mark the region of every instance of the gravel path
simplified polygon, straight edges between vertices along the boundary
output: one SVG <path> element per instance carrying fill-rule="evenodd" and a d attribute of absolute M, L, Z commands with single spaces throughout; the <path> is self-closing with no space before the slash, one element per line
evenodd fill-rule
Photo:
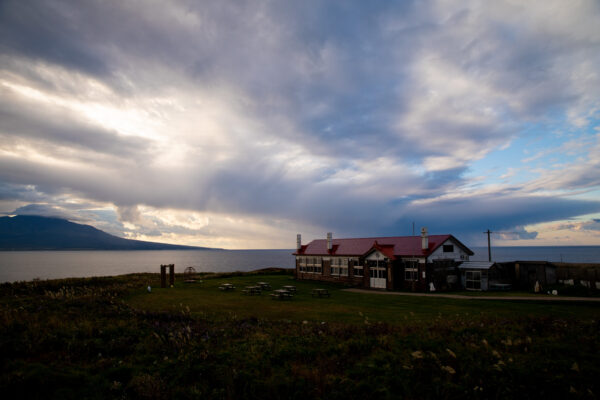
<path fill-rule="evenodd" d="M 549 302 L 554 301 L 571 301 L 600 302 L 600 298 L 590 297 L 577 297 L 555 296 L 546 296 L 542 295 L 538 296 L 470 296 L 451 294 L 442 294 L 424 293 L 406 292 L 384 291 L 360 289 L 342 289 L 345 291 L 357 293 L 392 295 L 424 297 L 431 297 L 457 299 L 472 300 L 506 300 L 529 301 L 545 301 Z"/>

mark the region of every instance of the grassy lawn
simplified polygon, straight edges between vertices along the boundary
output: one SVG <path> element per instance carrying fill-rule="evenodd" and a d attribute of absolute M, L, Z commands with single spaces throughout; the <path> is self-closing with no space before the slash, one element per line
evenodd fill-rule
<path fill-rule="evenodd" d="M 545 303 L 502 301 L 482 301 L 354 293 L 332 284 L 293 281 L 287 274 L 206 276 L 203 283 L 177 283 L 174 288 L 160 289 L 158 274 L 138 274 L 125 276 L 0 284 L 0 392 L 7 398 L 82 399 L 198 399 L 288 399 L 497 398 L 596 398 L 600 392 L 600 344 L 600 305 L 590 303 Z M 289 301 L 273 301 L 267 292 L 259 296 L 244 296 L 240 290 L 259 281 L 268 281 L 274 289 L 288 284 L 296 285 L 300 293 Z M 314 287 L 328 288 L 332 298 L 313 298 L 310 293 Z M 228 282 L 238 287 L 234 292 L 220 292 L 218 285 Z"/>
<path fill-rule="evenodd" d="M 241 276 L 204 279 L 203 283 L 184 283 L 179 280 L 173 288 L 154 288 L 150 294 L 143 287 L 135 291 L 127 298 L 128 304 L 140 309 L 151 311 L 175 311 L 186 308 L 195 316 L 206 315 L 212 318 L 227 318 L 234 316 L 241 318 L 256 318 L 273 320 L 318 321 L 353 323 L 364 323 L 365 319 L 375 322 L 398 324 L 417 320 L 426 321 L 438 318 L 446 318 L 459 316 L 500 317 L 533 316 L 553 316 L 557 317 L 578 316 L 600 316 L 600 305 L 582 303 L 574 307 L 572 304 L 558 303 L 553 304 L 512 301 L 475 302 L 466 300 L 429 297 L 390 296 L 378 294 L 353 293 L 344 291 L 345 286 L 321 282 L 295 281 L 290 275 L 275 275 Z M 295 285 L 299 292 L 291 301 L 273 301 L 266 291 L 258 296 L 249 296 L 242 293 L 242 289 L 247 286 L 255 285 L 257 281 L 268 281 L 274 290 L 286 285 Z M 330 298 L 311 297 L 313 288 L 327 288 L 331 294 Z M 230 283 L 236 286 L 236 291 L 223 292 L 217 288 L 223 283 Z M 463 294 L 484 296 L 488 293 L 476 292 L 459 292 Z M 501 292 L 507 295 L 511 293 Z M 526 293 L 531 296 L 537 295 Z"/>

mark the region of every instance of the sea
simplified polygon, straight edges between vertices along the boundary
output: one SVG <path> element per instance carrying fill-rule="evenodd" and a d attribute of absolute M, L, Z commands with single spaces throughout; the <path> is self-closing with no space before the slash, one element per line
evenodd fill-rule
<path fill-rule="evenodd" d="M 286 250 L 202 250 L 96 251 L 0 251 L 0 282 L 25 281 L 35 279 L 50 279 L 76 277 L 106 276 L 145 272 L 159 273 L 161 264 L 175 264 L 175 272 L 183 272 L 186 267 L 192 267 L 199 272 L 218 272 L 249 271 L 270 267 L 293 268 L 295 264 L 292 249 Z M 492 261 L 504 261 L 527 260 L 580 263 L 600 263 L 600 246 L 566 246 L 562 247 L 491 247 Z M 470 259 L 474 261 L 488 261 L 488 247 L 473 247 L 474 255 Z"/>

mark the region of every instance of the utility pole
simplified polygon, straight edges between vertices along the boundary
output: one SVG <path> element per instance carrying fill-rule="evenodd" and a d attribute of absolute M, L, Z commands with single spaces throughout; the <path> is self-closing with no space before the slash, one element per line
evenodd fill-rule
<path fill-rule="evenodd" d="M 490 262 L 492 261 L 491 254 L 491 249 L 490 236 L 491 232 L 489 229 L 483 233 L 487 233 L 488 249 L 488 261 Z"/>
<path fill-rule="evenodd" d="M 492 261 L 491 252 L 491 248 L 490 237 L 491 233 L 504 235 L 509 234 L 514 235 L 518 235 L 522 232 L 516 232 L 496 231 L 492 231 L 488 230 L 484 232 L 483 233 L 487 234 L 488 248 L 488 261 L 490 262 Z"/>
<path fill-rule="evenodd" d="M 415 236 L 415 223 L 413 220 L 412 225 L 412 236 Z"/>

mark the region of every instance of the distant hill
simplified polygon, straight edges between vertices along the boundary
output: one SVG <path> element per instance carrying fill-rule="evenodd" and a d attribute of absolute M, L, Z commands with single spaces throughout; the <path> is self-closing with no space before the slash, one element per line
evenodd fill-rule
<path fill-rule="evenodd" d="M 211 248 L 174 245 L 126 239 L 109 234 L 88 225 L 74 223 L 64 219 L 57 218 L 26 215 L 28 216 L 0 217 L 0 250 L 183 250 L 187 249 L 194 250 L 209 249 Z"/>

